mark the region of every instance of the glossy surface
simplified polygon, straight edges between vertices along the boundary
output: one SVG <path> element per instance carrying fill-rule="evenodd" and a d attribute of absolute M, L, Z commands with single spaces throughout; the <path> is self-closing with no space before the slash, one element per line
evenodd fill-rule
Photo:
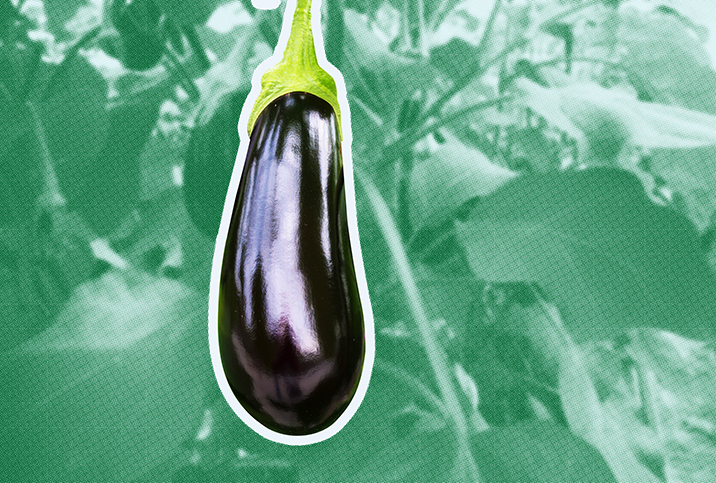
<path fill-rule="evenodd" d="M 344 411 L 356 391 L 365 354 L 364 324 L 348 236 L 339 135 L 335 113 L 328 103 L 310 94 L 290 93 L 275 100 L 263 111 L 254 128 L 228 234 L 221 273 L 219 303 L 219 341 L 222 364 L 227 378 L 237 399 L 254 418 L 271 430 L 290 435 L 312 434 L 330 426 Z"/>

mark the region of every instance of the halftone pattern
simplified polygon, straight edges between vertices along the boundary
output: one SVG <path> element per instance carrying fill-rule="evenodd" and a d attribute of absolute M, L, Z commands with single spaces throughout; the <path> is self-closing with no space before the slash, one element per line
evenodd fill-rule
<path fill-rule="evenodd" d="M 353 419 L 333 438 L 311 446 L 291 447 L 263 440 L 240 421 L 220 395 L 211 366 L 207 340 L 208 291 L 212 251 L 238 146 L 237 121 L 250 84 L 251 69 L 275 48 L 283 10 L 257 12 L 247 1 L 211 0 L 0 1 L 0 481 L 32 481 L 567 482 L 715 482 L 714 406 L 716 291 L 712 214 L 716 211 L 716 21 L 713 1 L 593 2 L 545 0 L 482 2 L 322 0 L 327 56 L 344 74 L 351 111 L 358 219 L 376 326 L 377 359 L 367 396 Z M 160 29 L 144 16 L 118 19 L 129 4 L 156 7 L 166 15 Z M 382 214 L 363 181 L 374 184 L 388 211 Z M 194 49 L 199 41 L 213 65 L 207 72 Z M 409 260 L 407 270 L 397 270 L 395 252 Z M 417 324 L 415 313 L 425 313 L 429 330 Z M 144 28 L 162 33 L 153 39 Z"/>

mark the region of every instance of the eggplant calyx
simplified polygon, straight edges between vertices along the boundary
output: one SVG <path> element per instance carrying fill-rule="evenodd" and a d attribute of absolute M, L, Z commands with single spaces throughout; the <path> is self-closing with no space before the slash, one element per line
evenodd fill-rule
<path fill-rule="evenodd" d="M 294 13 L 290 35 L 281 61 L 266 71 L 262 77 L 261 84 L 261 90 L 252 110 L 248 122 L 248 130 L 250 135 L 259 116 L 270 103 L 285 94 L 293 92 L 306 92 L 314 95 L 328 102 L 335 111 L 339 127 L 339 133 L 342 139 L 341 117 L 336 85 L 334 79 L 318 63 L 311 24 L 311 0 L 297 0 L 297 5 Z"/>

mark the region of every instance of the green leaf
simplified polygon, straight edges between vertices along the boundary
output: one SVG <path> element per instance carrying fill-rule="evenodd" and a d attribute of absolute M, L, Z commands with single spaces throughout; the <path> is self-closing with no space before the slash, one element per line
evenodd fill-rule
<path fill-rule="evenodd" d="M 205 115 L 210 116 L 207 121 L 196 126 L 192 133 L 186 154 L 183 175 L 184 181 L 183 190 L 186 207 L 195 225 L 208 237 L 215 239 L 218 232 L 231 177 L 239 146 L 238 121 L 241 110 L 248 94 L 248 90 L 237 89 L 226 93 L 220 98 L 216 99 L 215 108 L 207 106 L 200 116 L 200 120 Z"/>
<path fill-rule="evenodd" d="M 691 220 L 701 229 L 705 228 L 716 205 L 716 183 L 714 162 L 716 150 L 716 116 L 678 106 L 639 101 L 628 95 L 612 89 L 605 89 L 596 84 L 572 84 L 557 88 L 546 88 L 523 78 L 515 82 L 520 92 L 519 102 L 531 108 L 560 128 L 583 141 L 581 161 L 587 165 L 616 165 L 624 162 L 616 157 L 627 142 L 654 150 L 650 160 L 650 173 L 665 179 L 669 187 L 678 191 L 685 199 Z"/>
<path fill-rule="evenodd" d="M 371 379 L 371 388 L 367 393 L 360 409 L 340 432 L 326 441 L 308 446 L 291 448 L 292 460 L 311 464 L 300 464 L 300 481 L 311 482 L 358 482 L 375 481 L 396 482 L 411 481 L 415 482 L 456 481 L 449 476 L 455 465 L 456 445 L 454 432 L 443 415 L 438 412 L 427 410 L 425 399 L 405 380 L 388 371 L 374 370 Z"/>
<path fill-rule="evenodd" d="M 693 341 L 655 330 L 634 329 L 619 341 L 586 349 L 593 355 L 588 360 L 590 372 L 602 374 L 603 383 L 609 388 L 607 401 L 618 416 L 617 420 L 632 444 L 645 454 L 655 454 L 666 461 L 669 481 L 713 482 L 716 472 L 716 442 L 714 438 L 716 423 L 716 393 L 713 382 L 716 378 L 716 352 L 704 343 Z M 601 370 L 605 364 L 622 370 L 605 372 Z M 624 360 L 632 362 L 631 373 L 623 369 Z"/>
<path fill-rule="evenodd" d="M 475 457 L 480 471 L 480 481 L 486 483 L 511 483 L 538 482 L 542 483 L 589 482 L 609 483 L 617 481 L 599 452 L 580 438 L 572 435 L 568 429 L 548 422 L 530 422 L 512 426 L 495 427 L 472 436 Z"/>
<path fill-rule="evenodd" d="M 437 147 L 427 159 L 416 164 L 411 173 L 409 189 L 410 195 L 410 211 L 411 221 L 414 227 L 431 226 L 442 223 L 451 217 L 451 213 L 473 198 L 488 195 L 517 175 L 508 169 L 492 163 L 483 153 L 462 143 L 450 132 L 444 130 L 440 132 L 446 141 Z"/>
<path fill-rule="evenodd" d="M 596 389 L 587 370 L 581 350 L 566 330 L 558 309 L 543 300 L 539 300 L 538 305 L 545 314 L 544 323 L 534 335 L 550 343 L 553 354 L 558 358 L 558 388 L 563 410 L 570 428 L 574 434 L 581 437 L 598 449 L 619 482 L 644 482 L 659 483 L 658 479 L 638 461 L 624 434 L 624 427 L 618 425 L 614 414 L 610 414 L 600 403 Z"/>
<path fill-rule="evenodd" d="M 556 88 L 546 88 L 526 78 L 517 78 L 514 83 L 518 96 L 516 101 L 520 104 L 530 108 L 560 129 L 573 137 L 578 137 L 582 135 L 582 131 L 580 129 L 561 107 L 562 95 L 560 89 Z"/>
<path fill-rule="evenodd" d="M 637 177 L 625 171 L 603 167 L 579 171 L 525 175 L 514 179 L 492 194 L 482 199 L 465 222 L 456 221 L 458 237 L 467 254 L 470 267 L 479 278 L 497 282 L 535 281 L 546 291 L 562 313 L 568 329 L 577 342 L 614 337 L 631 327 L 652 326 L 699 340 L 712 340 L 716 335 L 716 283 L 698 243 L 697 233 L 692 224 L 671 210 L 650 203 Z"/>
<path fill-rule="evenodd" d="M 42 194 L 43 186 L 43 151 L 32 129 L 32 119 L 26 109 L 2 109 L 10 103 L 0 107 L 0 161 L 0 204 L 3 208 L 0 212 L 0 225 L 22 225 L 28 222 L 28 212 L 36 207 L 38 198 Z M 0 98 L 0 104 L 4 104 L 4 99 Z"/>
<path fill-rule="evenodd" d="M 75 78 L 72 83 L 61 87 L 66 97 L 64 103 L 76 102 L 86 110 L 83 117 L 76 116 L 76 122 L 87 131 L 79 133 L 72 133 L 72 143 L 84 142 L 89 145 L 86 151 L 77 146 L 73 152 L 68 152 L 61 158 L 55 157 L 55 168 L 62 193 L 69 203 L 69 208 L 78 212 L 93 230 L 100 236 L 111 234 L 126 216 L 130 214 L 140 200 L 142 177 L 140 156 L 158 118 L 160 105 L 170 94 L 173 85 L 165 78 L 131 74 L 124 79 L 137 88 L 129 91 L 106 108 L 106 85 L 103 81 L 102 95 L 78 100 L 74 97 L 82 95 L 83 84 L 92 84 L 97 73 L 93 71 L 80 78 Z M 53 132 L 58 138 L 71 129 L 59 124 L 59 118 Z M 63 104 L 60 115 L 72 106 Z M 103 129 L 102 136 L 88 129 Z M 69 142 L 63 138 L 57 142 Z M 99 127 L 90 127 L 93 122 Z M 89 138 L 80 141 L 85 135 Z"/>
<path fill-rule="evenodd" d="M 210 17 L 212 13 L 220 4 L 225 3 L 221 0 L 195 0 L 191 2 L 186 2 L 182 0 L 157 0 L 157 2 L 164 12 L 172 16 L 181 24 L 191 25 L 196 24 L 204 24 Z"/>
<path fill-rule="evenodd" d="M 662 149 L 654 150 L 649 158 L 649 172 L 664 179 L 668 186 L 684 197 L 687 207 L 689 217 L 701 231 L 708 227 L 710 218 L 716 209 L 716 146 L 706 146 L 692 149 Z"/>
<path fill-rule="evenodd" d="M 716 61 L 716 34 L 716 10 L 712 0 L 662 0 L 657 3 L 671 7 L 690 22 L 693 26 L 702 27 L 701 31 L 696 30 L 700 37 L 709 39 L 706 42 L 706 48 L 710 53 L 712 60 Z"/>
<path fill-rule="evenodd" d="M 628 71 L 636 73 L 639 78 L 648 80 L 656 96 L 655 101 L 709 113 L 716 114 L 716 73 L 710 63 L 709 54 L 700 40 L 693 35 L 680 19 L 673 16 L 659 13 L 644 13 L 631 9 L 624 9 L 622 13 L 619 34 L 619 47 L 622 52 L 620 63 Z M 713 5 L 709 2 L 703 2 L 708 3 L 713 17 Z M 679 5 L 687 3 L 679 1 Z"/>
<path fill-rule="evenodd" d="M 4 415 L 4 428 L 0 436 L 0 449 L 13 465 L 1 465 L 0 479 L 7 481 L 81 481 L 134 480 L 180 451 L 179 445 L 201 422 L 206 384 L 213 378 L 206 337 L 206 299 L 179 282 L 131 271 L 110 273 L 79 286 L 53 326 L 10 353 L 4 354 L 0 363 L 0 378 L 3 382 L 3 397 L 0 406 Z"/>
<path fill-rule="evenodd" d="M 64 25 L 76 15 L 78 10 L 88 4 L 87 0 L 43 0 L 42 3 L 47 21 L 47 27 L 54 35 L 58 39 L 66 37 L 69 34 Z"/>
<path fill-rule="evenodd" d="M 269 57 L 273 51 L 264 42 L 257 42 L 258 31 L 254 23 L 250 25 L 245 25 L 233 35 L 224 35 L 216 40 L 216 33 L 209 29 L 200 30 L 210 39 L 214 38 L 213 46 L 222 47 L 225 53 L 197 82 L 201 96 L 196 109 L 196 124 L 201 126 L 209 122 L 216 110 L 220 108 L 226 97 L 230 95 L 238 89 L 249 91 L 251 87 L 251 77 L 257 65 L 252 64 L 255 60 L 259 63 Z M 242 106 L 238 106 L 236 114 L 237 125 Z M 257 58 L 252 58 L 252 53 Z"/>
<path fill-rule="evenodd" d="M 716 144 L 716 116 L 693 110 L 663 104 L 642 102 L 623 92 L 612 89 L 606 89 L 594 83 L 577 83 L 558 88 L 545 88 L 525 78 L 516 79 L 515 84 L 521 92 L 520 101 L 540 114 L 548 120 L 572 135 L 576 135 L 574 128 L 588 137 L 590 142 L 600 138 L 599 130 L 602 126 L 602 119 L 608 118 L 622 125 L 631 142 L 638 146 L 653 148 L 688 148 Z"/>
<path fill-rule="evenodd" d="M 464 40 L 460 38 L 453 38 L 446 43 L 436 46 L 432 48 L 430 56 L 432 64 L 444 72 L 459 84 L 463 84 L 471 76 L 476 76 L 479 72 L 479 49 Z"/>
<path fill-rule="evenodd" d="M 343 72 L 346 82 L 350 84 L 349 90 L 354 90 L 369 107 L 385 119 L 397 116 L 401 101 L 412 94 L 416 89 L 423 88 L 437 77 L 437 72 L 427 58 L 411 58 L 393 52 L 372 29 L 368 17 L 350 9 L 345 9 L 344 14 L 346 30 L 344 50 L 346 58 L 344 63 Z"/>
<path fill-rule="evenodd" d="M 96 231 L 105 232 L 109 228 L 107 224 L 117 220 L 116 215 L 121 214 L 123 206 L 130 200 L 134 201 L 138 196 L 132 193 L 133 181 L 138 183 L 125 163 L 100 154 L 107 143 L 111 143 L 110 154 L 120 152 L 129 143 L 117 131 L 117 126 L 110 127 L 108 112 L 105 108 L 107 93 L 107 82 L 82 56 L 77 56 L 49 88 L 50 96 L 38 105 L 39 116 L 59 185 L 70 209 L 79 213 Z M 125 124 L 136 122 L 134 118 L 120 118 Z"/>
<path fill-rule="evenodd" d="M 86 189 L 87 177 L 92 175 L 96 167 L 94 163 L 109 134 L 108 116 L 105 107 L 108 86 L 101 74 L 81 55 L 72 60 L 68 60 L 69 64 L 48 88 L 49 96 L 37 106 L 50 153 L 64 194 L 71 202 L 76 190 Z"/>
<path fill-rule="evenodd" d="M 470 3 L 464 2 L 455 6 L 449 4 L 452 2 L 442 2 L 446 8 L 452 7 L 438 25 L 434 25 L 433 31 L 428 33 L 428 41 L 430 45 L 430 61 L 438 69 L 446 73 L 460 85 L 471 76 L 478 76 L 480 64 L 480 52 L 479 47 L 489 17 L 496 3 L 492 0 Z"/>

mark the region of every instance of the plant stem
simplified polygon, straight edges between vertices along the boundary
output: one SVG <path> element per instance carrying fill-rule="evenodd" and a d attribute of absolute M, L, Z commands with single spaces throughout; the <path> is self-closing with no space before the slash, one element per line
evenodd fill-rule
<path fill-rule="evenodd" d="M 520 47 L 529 41 L 526 38 L 522 37 L 514 41 L 494 57 L 490 59 L 483 65 L 482 61 L 490 35 L 494 26 L 499 8 L 501 4 L 501 0 L 496 0 L 478 48 L 478 65 L 479 63 L 478 75 L 481 75 L 496 63 L 500 61 L 515 49 Z M 430 118 L 438 114 L 444 105 L 472 79 L 468 78 L 463 82 L 457 83 L 446 92 L 437 100 L 430 107 L 425 113 L 423 117 L 425 123 L 429 122 Z M 550 18 L 539 23 L 541 25 L 552 23 L 581 10 L 589 7 L 601 2 L 603 0 L 590 0 L 584 3 L 574 6 L 561 11 Z"/>
<path fill-rule="evenodd" d="M 418 33 L 417 44 L 416 46 L 421 55 L 426 59 L 429 55 L 429 48 L 427 36 L 427 32 L 425 18 L 425 8 L 423 0 L 415 0 L 414 7 L 416 10 L 415 14 L 417 18 L 417 25 Z"/>
<path fill-rule="evenodd" d="M 326 22 L 325 50 L 328 61 L 340 71 L 343 63 L 344 29 L 345 31 L 344 18 L 344 6 L 342 0 L 325 0 L 327 3 L 327 14 L 328 22 Z"/>
<path fill-rule="evenodd" d="M 402 152 L 410 148 L 416 142 L 425 136 L 435 131 L 441 127 L 446 125 L 455 118 L 460 118 L 472 112 L 491 107 L 512 99 L 512 95 L 505 95 L 494 99 L 490 99 L 468 107 L 459 110 L 451 114 L 450 119 L 439 119 L 422 127 L 419 131 L 415 131 L 404 137 L 400 138 L 390 145 L 386 147 L 386 152 L 391 153 Z"/>
<path fill-rule="evenodd" d="M 27 101 L 26 104 L 31 115 L 36 140 L 39 145 L 43 160 L 44 176 L 45 187 L 42 196 L 41 204 L 45 207 L 53 207 L 66 205 L 66 201 L 62 194 L 57 176 L 54 168 L 54 164 L 40 116 L 32 101 Z"/>
<path fill-rule="evenodd" d="M 172 75 L 176 75 L 177 80 L 182 87 L 186 92 L 190 99 L 194 101 L 198 100 L 201 94 L 194 81 L 182 63 L 176 52 L 171 49 L 167 49 L 165 50 L 168 62 L 165 64 L 168 70 Z"/>
<path fill-rule="evenodd" d="M 604 0 L 588 0 L 590 1 L 563 10 L 551 17 L 539 23 L 539 25 L 533 30 L 538 30 L 541 26 L 556 22 L 565 17 L 594 5 L 601 3 Z M 489 60 L 483 67 L 483 72 L 488 70 L 493 65 L 499 62 L 514 50 L 529 42 L 530 41 L 524 36 L 517 39 L 508 45 L 498 54 Z"/>
<path fill-rule="evenodd" d="M 191 24 L 187 25 L 183 25 L 181 28 L 185 35 L 189 44 L 195 53 L 202 72 L 206 71 L 211 67 L 211 63 L 202 44 L 198 34 L 196 30 L 196 26 Z"/>
<path fill-rule="evenodd" d="M 102 30 L 102 26 L 98 26 L 86 32 L 81 38 L 68 48 L 66 53 L 63 59 L 43 86 L 43 91 L 40 98 L 43 99 L 47 99 L 53 91 L 54 87 L 60 84 L 57 80 L 69 67 L 72 61 L 76 58 L 79 53 L 79 50 L 84 47 L 96 38 Z M 29 85 L 27 89 L 29 92 Z"/>
<path fill-rule="evenodd" d="M 478 64 L 480 66 L 483 55 L 487 48 L 488 43 L 490 39 L 491 34 L 494 28 L 494 26 L 501 4 L 501 0 L 495 0 L 495 2 L 478 47 Z"/>
<path fill-rule="evenodd" d="M 450 414 L 443 401 L 433 393 L 434 392 L 419 380 L 404 369 L 378 357 L 375 365 L 375 369 L 384 371 L 397 379 L 400 379 L 417 391 L 436 409 L 445 417 L 449 418 Z"/>
<path fill-rule="evenodd" d="M 454 85 L 437 100 L 433 103 L 423 116 L 423 122 L 427 122 L 432 117 L 438 114 L 443 107 L 453 96 L 470 82 L 473 78 L 467 77 Z M 486 69 L 481 68 L 481 59 L 486 48 L 487 42 L 491 33 L 501 4 L 501 0 L 495 0 L 494 5 L 477 51 L 478 52 L 477 59 L 477 75 L 480 76 Z"/>
<path fill-rule="evenodd" d="M 479 482 L 479 472 L 471 452 L 468 437 L 468 424 L 459 402 L 454 382 L 450 376 L 451 372 L 448 362 L 447 355 L 441 346 L 436 342 L 437 338 L 434 329 L 429 321 L 404 248 L 393 218 L 384 200 L 370 178 L 362 175 L 361 171 L 355 168 L 356 177 L 361 183 L 368 198 L 384 238 L 390 250 L 399 279 L 407 297 L 407 301 L 422 338 L 425 349 L 439 388 L 443 400 L 456 429 L 458 450 L 465 474 L 465 478 L 474 482 Z"/>

